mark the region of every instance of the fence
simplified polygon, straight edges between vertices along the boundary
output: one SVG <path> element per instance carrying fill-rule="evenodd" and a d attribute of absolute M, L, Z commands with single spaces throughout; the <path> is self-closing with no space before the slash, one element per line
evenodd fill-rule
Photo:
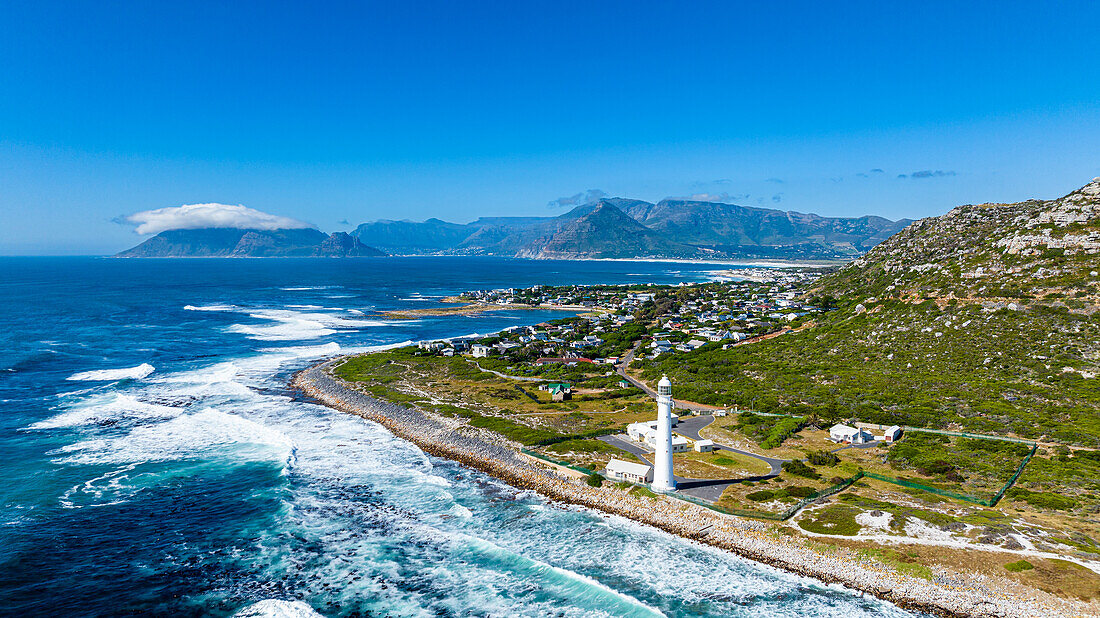
<path fill-rule="evenodd" d="M 995 506 L 1018 479 L 1038 448 L 1038 444 L 1021 440 L 1006 439 L 1031 445 L 1031 450 L 1018 467 L 1013 475 L 991 499 L 984 499 L 954 492 L 914 482 L 909 480 L 886 476 L 861 470 L 853 476 L 827 488 L 818 491 L 781 513 L 774 513 L 722 507 L 685 494 L 664 494 L 670 497 L 725 514 L 774 521 L 785 521 L 810 504 L 843 491 L 862 478 L 865 477 L 900 486 L 907 487 L 982 506 L 991 507 Z M 539 453 L 524 449 L 523 453 L 552 464 L 565 467 L 588 475 L 593 474 L 591 470 L 555 460 Z M 907 430 L 922 431 L 962 437 L 986 439 L 1002 439 L 990 436 L 914 428 L 904 428 Z M 632 485 L 645 486 L 625 481 Z"/>

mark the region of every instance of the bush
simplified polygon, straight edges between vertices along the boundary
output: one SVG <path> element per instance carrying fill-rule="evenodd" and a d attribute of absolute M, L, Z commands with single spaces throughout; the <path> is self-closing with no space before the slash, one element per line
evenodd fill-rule
<path fill-rule="evenodd" d="M 775 492 L 768 490 L 762 490 L 747 494 L 746 498 L 753 501 L 764 502 L 771 500 L 775 497 Z"/>
<path fill-rule="evenodd" d="M 795 460 L 782 463 L 782 470 L 792 475 L 816 480 L 821 478 L 821 475 L 815 470 L 801 461 Z"/>
<path fill-rule="evenodd" d="M 788 495 L 799 498 L 804 499 L 809 497 L 815 493 L 814 489 L 810 487 L 798 486 L 790 486 L 785 489 Z"/>
<path fill-rule="evenodd" d="M 1039 508 L 1044 508 L 1052 510 L 1069 510 L 1077 506 L 1077 500 L 1073 498 L 1054 493 L 1044 492 L 1035 492 L 1022 488 L 1014 487 L 1008 490 L 1007 495 L 1010 499 L 1024 501 L 1033 506 Z"/>
<path fill-rule="evenodd" d="M 812 464 L 822 466 L 834 466 L 838 464 L 841 459 L 834 453 L 826 451 L 814 451 L 807 454 L 807 460 Z"/>
<path fill-rule="evenodd" d="M 586 478 L 586 482 L 589 486 L 596 487 L 601 487 L 604 481 L 603 477 L 597 473 L 592 473 Z"/>
<path fill-rule="evenodd" d="M 1004 567 L 1007 570 L 1011 572 L 1020 572 L 1033 569 L 1034 565 L 1025 560 L 1021 559 L 1021 560 L 1014 562 L 1005 564 Z"/>

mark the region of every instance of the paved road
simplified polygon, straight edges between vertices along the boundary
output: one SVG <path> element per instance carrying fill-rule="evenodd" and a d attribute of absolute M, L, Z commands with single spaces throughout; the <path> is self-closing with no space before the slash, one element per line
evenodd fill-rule
<path fill-rule="evenodd" d="M 466 361 L 480 370 L 480 371 L 490 373 L 501 378 L 520 381 L 537 382 L 547 381 L 546 378 L 540 377 L 531 377 L 507 375 L 497 371 L 484 368 L 475 362 L 467 358 Z"/>
<path fill-rule="evenodd" d="M 618 374 L 651 397 L 656 397 L 658 393 L 643 382 L 628 374 L 626 370 L 634 359 L 637 352 L 644 343 L 644 340 L 638 342 L 622 359 L 619 364 L 615 366 Z M 710 412 L 718 408 L 716 407 L 679 400 L 675 400 L 676 407 L 683 409 L 700 412 Z"/>
<path fill-rule="evenodd" d="M 711 502 L 717 501 L 725 489 L 731 485 L 746 481 L 754 482 L 775 477 L 781 472 L 782 459 L 767 457 L 716 443 L 716 450 L 726 450 L 760 460 L 768 464 L 770 468 L 767 474 L 733 479 L 704 479 L 688 478 L 676 476 L 677 491 Z M 600 436 L 599 440 L 632 454 L 641 462 L 652 465 L 645 456 L 654 452 L 647 445 L 633 441 L 624 434 Z M 713 421 L 715 417 L 708 415 L 682 418 L 676 428 L 677 433 L 696 440 L 701 439 L 699 431 Z"/>
<path fill-rule="evenodd" d="M 715 418 L 710 415 L 701 415 L 692 417 L 681 418 L 675 432 L 695 440 L 703 439 L 700 434 L 700 430 L 712 423 Z M 770 466 L 770 471 L 766 478 L 770 478 L 779 474 L 783 463 L 788 460 L 765 456 L 724 445 L 715 442 L 716 450 L 726 450 L 757 459 L 766 463 Z"/>

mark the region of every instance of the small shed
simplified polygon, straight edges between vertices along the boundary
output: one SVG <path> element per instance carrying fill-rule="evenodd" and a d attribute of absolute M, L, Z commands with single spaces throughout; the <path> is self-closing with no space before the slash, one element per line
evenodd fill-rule
<path fill-rule="evenodd" d="M 714 442 L 708 439 L 702 439 L 694 441 L 694 450 L 701 453 L 704 452 L 710 452 L 715 450 L 715 446 Z"/>

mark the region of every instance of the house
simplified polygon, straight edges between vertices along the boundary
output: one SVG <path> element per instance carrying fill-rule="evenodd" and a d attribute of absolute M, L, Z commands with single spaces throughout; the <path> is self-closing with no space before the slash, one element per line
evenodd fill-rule
<path fill-rule="evenodd" d="M 618 383 L 618 387 L 621 388 L 629 388 L 632 384 L 626 380 L 620 380 Z"/>
<path fill-rule="evenodd" d="M 713 441 L 706 439 L 696 440 L 693 446 L 695 451 L 701 453 L 705 452 L 709 452 L 715 450 L 715 445 Z"/>
<path fill-rule="evenodd" d="M 898 426 L 894 425 L 889 427 L 884 430 L 884 435 L 880 439 L 888 443 L 891 443 L 897 440 L 901 437 L 902 429 Z"/>
<path fill-rule="evenodd" d="M 477 358 L 481 358 L 488 357 L 494 349 L 491 347 L 479 344 L 475 344 L 470 347 L 470 351 L 473 357 Z"/>
<path fill-rule="evenodd" d="M 639 463 L 628 462 L 616 459 L 611 459 L 606 466 L 605 471 L 609 477 L 616 480 L 633 482 L 638 483 L 650 483 L 653 479 L 653 467 Z"/>
<path fill-rule="evenodd" d="M 455 349 L 453 348 L 447 348 L 442 351 L 442 355 L 445 357 L 453 357 L 455 354 Z"/>
<path fill-rule="evenodd" d="M 440 341 L 420 341 L 417 345 L 418 349 L 429 351 L 435 351 L 442 350 L 445 346 L 444 342 Z"/>
<path fill-rule="evenodd" d="M 830 439 L 837 443 L 858 444 L 863 444 L 874 440 L 874 436 L 865 430 L 842 424 L 837 424 L 830 428 Z"/>
<path fill-rule="evenodd" d="M 550 383 L 547 387 L 553 401 L 560 401 L 571 400 L 572 396 L 571 389 L 571 384 L 567 383 Z"/>

